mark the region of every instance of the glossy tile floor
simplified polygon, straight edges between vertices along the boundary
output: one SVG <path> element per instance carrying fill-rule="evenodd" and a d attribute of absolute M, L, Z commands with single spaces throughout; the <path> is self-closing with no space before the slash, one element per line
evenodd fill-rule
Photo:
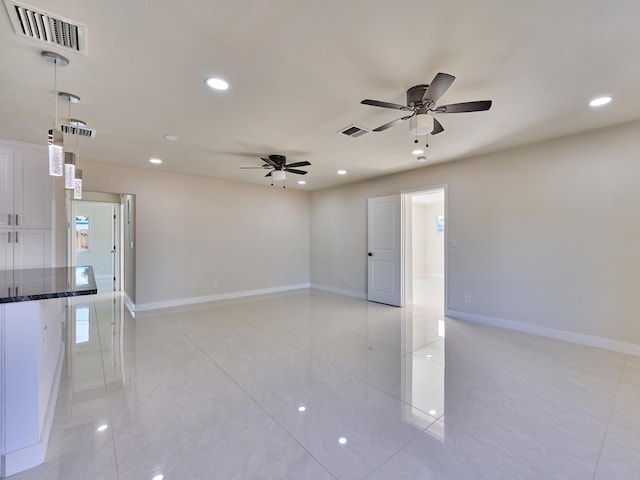
<path fill-rule="evenodd" d="M 122 306 L 121 298 L 107 295 L 74 299 L 74 316 L 67 327 L 68 348 L 46 464 L 10 478 L 15 480 L 102 479 L 140 480 L 241 479 L 456 479 L 640 479 L 640 358 L 445 318 L 436 309 L 425 305 L 397 308 L 314 290 L 139 313 L 133 319 Z"/>

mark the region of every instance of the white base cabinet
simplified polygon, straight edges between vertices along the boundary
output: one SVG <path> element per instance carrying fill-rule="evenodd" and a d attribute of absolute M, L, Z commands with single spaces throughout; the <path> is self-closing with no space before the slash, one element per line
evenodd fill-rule
<path fill-rule="evenodd" d="M 66 299 L 50 299 L 46 300 L 0 304 L 0 336 L 3 354 L 0 358 L 0 390 L 2 401 L 0 428 L 2 441 L 0 445 L 1 465 L 4 471 L 0 471 L 0 478 L 6 477 L 41 464 L 44 460 L 55 408 L 64 352 L 62 329 L 66 313 Z"/>

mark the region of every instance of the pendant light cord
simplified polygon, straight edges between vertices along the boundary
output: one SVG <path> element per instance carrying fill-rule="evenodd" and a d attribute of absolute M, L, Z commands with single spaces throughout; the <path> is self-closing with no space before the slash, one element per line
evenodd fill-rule
<path fill-rule="evenodd" d="M 54 61 L 54 85 L 55 107 L 55 113 L 54 124 L 54 128 L 56 128 L 58 116 L 58 104 L 57 83 L 57 61 L 58 60 Z"/>

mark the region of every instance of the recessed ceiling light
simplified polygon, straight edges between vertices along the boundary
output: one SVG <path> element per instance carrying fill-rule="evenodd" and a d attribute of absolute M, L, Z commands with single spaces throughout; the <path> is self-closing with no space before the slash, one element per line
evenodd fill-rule
<path fill-rule="evenodd" d="M 418 158 L 417 156 L 417 161 L 421 163 L 423 163 L 427 161 L 427 158 L 424 156 L 419 156 Z"/>
<path fill-rule="evenodd" d="M 162 160 L 157 158 L 153 158 L 149 159 L 149 162 L 153 164 L 161 164 L 162 162 Z"/>
<path fill-rule="evenodd" d="M 305 185 L 306 183 L 307 182 L 303 180 L 299 180 L 298 183 L 300 185 Z"/>
<path fill-rule="evenodd" d="M 178 141 L 180 137 L 179 137 L 175 135 L 164 135 L 164 138 L 169 141 Z"/>
<path fill-rule="evenodd" d="M 429 410 L 429 412 L 428 413 L 433 416 L 434 415 L 438 414 L 437 413 L 436 410 Z"/>
<path fill-rule="evenodd" d="M 160 474 L 156 475 L 155 475 L 152 480 L 162 480 L 164 479 L 164 475 Z"/>
<path fill-rule="evenodd" d="M 345 437 L 341 437 L 338 439 L 338 443 L 342 445 L 345 445 L 347 443 L 347 439 Z"/>
<path fill-rule="evenodd" d="M 225 81 L 221 79 L 217 78 L 210 77 L 205 80 L 205 83 L 211 88 L 218 90 L 226 90 L 229 88 L 229 84 Z"/>
<path fill-rule="evenodd" d="M 594 107 L 597 106 L 602 106 L 607 104 L 611 102 L 612 101 L 612 97 L 608 96 L 602 96 L 604 97 L 599 97 L 594 99 L 590 101 L 589 105 Z"/>
<path fill-rule="evenodd" d="M 421 149 L 416 149 L 412 151 L 412 154 L 417 155 L 423 154 L 425 152 Z"/>
<path fill-rule="evenodd" d="M 102 432 L 108 429 L 108 425 L 104 424 L 102 425 L 100 425 L 97 429 L 98 432 Z"/>
<path fill-rule="evenodd" d="M 343 169 L 337 171 L 338 176 L 339 175 L 345 175 L 347 173 L 346 170 L 341 170 Z"/>
<path fill-rule="evenodd" d="M 299 406 L 298 409 L 299 412 L 304 412 L 306 411 L 306 407 L 304 406 Z"/>

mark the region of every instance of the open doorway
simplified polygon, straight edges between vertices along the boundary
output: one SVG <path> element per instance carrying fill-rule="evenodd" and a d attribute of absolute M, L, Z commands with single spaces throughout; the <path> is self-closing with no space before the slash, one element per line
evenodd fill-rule
<path fill-rule="evenodd" d="M 73 265 L 92 265 L 99 294 L 120 290 L 120 254 L 121 248 L 119 219 L 120 215 L 120 204 L 113 202 L 99 202 L 80 200 L 73 200 L 72 226 L 73 248 Z"/>
<path fill-rule="evenodd" d="M 405 348 L 413 353 L 402 358 L 401 369 L 403 410 L 403 418 L 419 426 L 434 419 L 440 419 L 445 412 L 445 309 L 447 292 L 445 277 L 447 269 L 446 246 L 446 185 L 404 194 L 404 227 L 403 231 L 405 303 L 413 306 L 405 313 L 412 321 L 402 324 L 402 336 Z M 426 431 L 441 442 L 445 442 L 445 429 L 436 428 Z"/>
<path fill-rule="evenodd" d="M 414 305 L 426 308 L 434 313 L 444 314 L 446 290 L 445 273 L 445 188 L 436 188 L 413 193 L 409 196 L 411 205 L 410 210 L 410 250 L 411 254 L 407 256 L 407 272 L 411 272 L 411 277 L 407 282 L 411 287 L 410 295 Z"/>
<path fill-rule="evenodd" d="M 80 265 L 93 265 L 98 293 L 123 292 L 128 309 L 135 309 L 135 195 L 115 193 L 89 192 L 84 191 L 82 200 L 75 200 L 67 193 L 66 199 L 67 225 L 67 264 L 71 266 Z"/>

